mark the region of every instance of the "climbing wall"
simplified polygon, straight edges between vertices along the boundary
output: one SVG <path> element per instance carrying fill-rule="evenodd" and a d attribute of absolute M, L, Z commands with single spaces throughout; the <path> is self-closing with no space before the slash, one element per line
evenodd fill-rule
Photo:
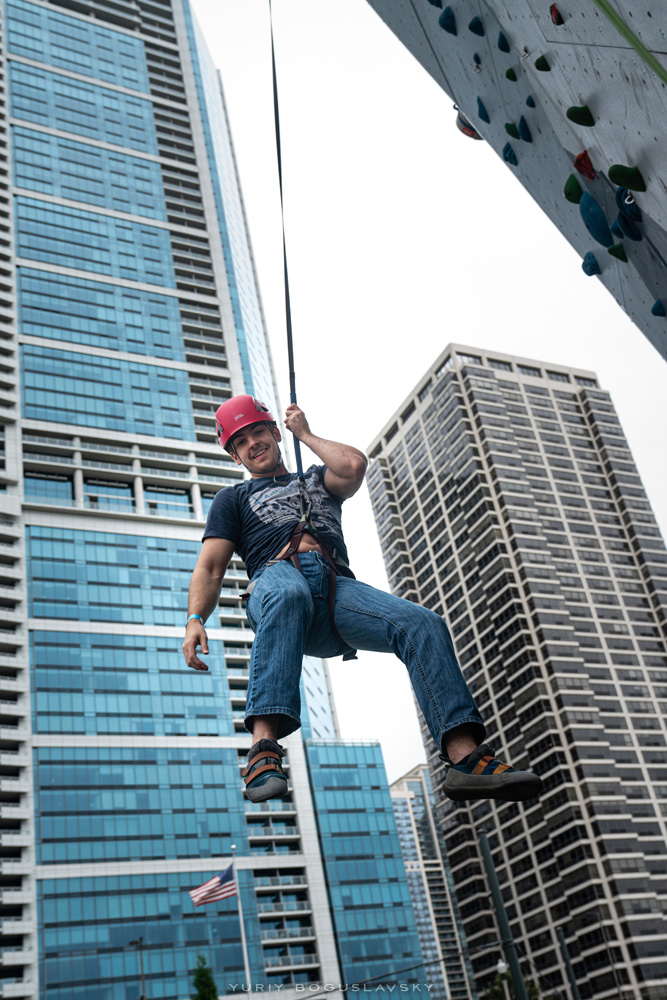
<path fill-rule="evenodd" d="M 600 280 L 662 355 L 667 359 L 667 17 L 663 0 L 646 0 L 640 7 L 631 0 L 616 4 L 605 0 L 564 0 L 556 5 L 540 0 L 457 0 L 449 6 L 442 0 L 368 0 L 372 7 L 459 106 L 459 128 L 488 142 L 580 254 L 584 273 Z"/>

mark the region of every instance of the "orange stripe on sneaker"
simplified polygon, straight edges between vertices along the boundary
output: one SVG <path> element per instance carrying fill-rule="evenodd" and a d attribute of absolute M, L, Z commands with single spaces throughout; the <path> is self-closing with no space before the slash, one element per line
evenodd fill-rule
<path fill-rule="evenodd" d="M 481 774 L 491 761 L 491 758 L 486 757 L 482 757 L 477 763 L 471 773 L 474 775 Z"/>
<path fill-rule="evenodd" d="M 494 774 L 498 774 L 503 772 L 506 770 L 510 769 L 510 766 L 505 764 L 500 763 L 494 770 L 492 773 Z"/>

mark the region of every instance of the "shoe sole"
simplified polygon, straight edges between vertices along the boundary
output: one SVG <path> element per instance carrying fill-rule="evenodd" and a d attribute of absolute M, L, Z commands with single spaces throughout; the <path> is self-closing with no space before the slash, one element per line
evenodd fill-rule
<path fill-rule="evenodd" d="M 450 769 L 444 785 L 445 794 L 453 801 L 471 801 L 490 798 L 508 801 L 523 801 L 539 796 L 544 786 L 539 776 L 530 772 L 516 772 L 512 774 L 486 777 L 469 775 Z"/>
<path fill-rule="evenodd" d="M 246 790 L 247 796 L 251 802 L 259 802 L 273 798 L 282 797 L 288 792 L 288 783 L 286 777 L 271 776 L 264 784 L 255 788 L 247 785 Z"/>

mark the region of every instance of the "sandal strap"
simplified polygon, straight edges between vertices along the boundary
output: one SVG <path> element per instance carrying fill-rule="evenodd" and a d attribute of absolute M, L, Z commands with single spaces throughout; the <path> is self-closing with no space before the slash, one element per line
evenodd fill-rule
<path fill-rule="evenodd" d="M 248 763 L 246 767 L 242 771 L 240 776 L 244 777 L 247 775 L 255 762 L 261 759 L 268 758 L 272 758 L 278 761 L 282 759 L 278 753 L 271 751 L 259 751 Z"/>
<path fill-rule="evenodd" d="M 268 771 L 276 772 L 282 776 L 285 777 L 284 773 L 279 765 L 275 763 L 269 763 L 258 768 L 244 778 L 245 784 L 247 785 L 255 779 L 259 775 Z"/>

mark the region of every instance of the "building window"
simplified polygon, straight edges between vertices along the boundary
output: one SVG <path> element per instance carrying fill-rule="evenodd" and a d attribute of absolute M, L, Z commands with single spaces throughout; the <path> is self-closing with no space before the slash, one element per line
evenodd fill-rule
<path fill-rule="evenodd" d="M 585 377 L 575 376 L 575 380 L 578 385 L 583 386 L 595 388 L 597 387 L 597 382 L 593 379 L 587 378 Z"/>
<path fill-rule="evenodd" d="M 512 367 L 511 363 L 503 361 L 496 359 L 489 358 L 488 363 L 491 367 L 498 370 L 507 371 L 512 371 Z"/>
<path fill-rule="evenodd" d="M 553 381 L 566 382 L 570 382 L 570 377 L 568 374 L 547 370 L 546 374 L 548 378 Z"/>
<path fill-rule="evenodd" d="M 481 356 L 465 354 L 461 353 L 457 353 L 457 356 L 460 363 L 465 364 L 482 364 L 482 360 Z"/>

